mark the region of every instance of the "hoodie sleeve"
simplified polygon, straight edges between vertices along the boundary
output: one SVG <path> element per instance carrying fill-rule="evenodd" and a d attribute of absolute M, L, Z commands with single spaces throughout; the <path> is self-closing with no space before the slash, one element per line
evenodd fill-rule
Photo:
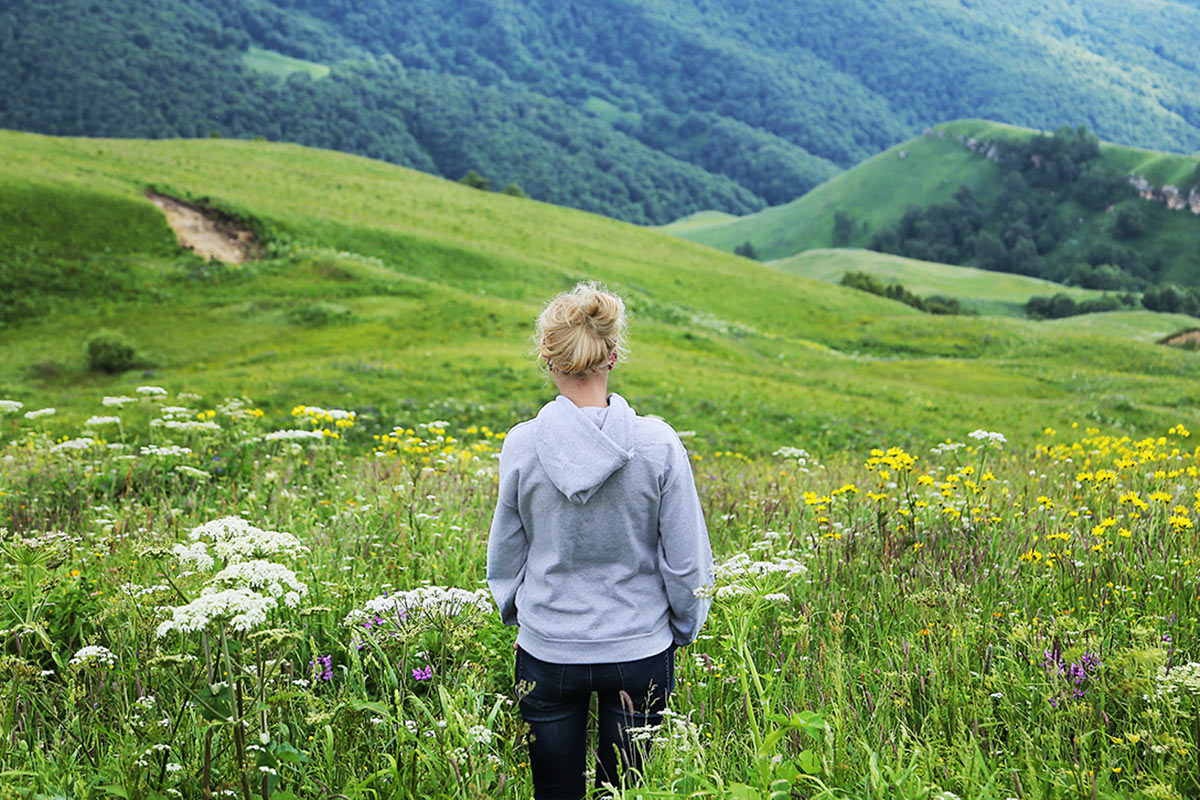
<path fill-rule="evenodd" d="M 659 555 L 660 571 L 667 593 L 670 610 L 670 624 L 677 645 L 683 646 L 694 642 L 706 618 L 711 604 L 711 598 L 696 596 L 697 588 L 712 586 L 712 554 L 706 526 L 687 453 L 677 438 L 672 448 L 661 496 L 659 515 Z"/>
<path fill-rule="evenodd" d="M 500 471 L 498 498 L 490 528 L 487 551 L 486 578 L 505 625 L 517 625 L 516 594 L 525 577 L 528 548 L 527 537 L 517 504 L 517 473 L 512 462 L 511 450 L 506 454 L 507 447 L 502 447 L 500 459 Z"/>

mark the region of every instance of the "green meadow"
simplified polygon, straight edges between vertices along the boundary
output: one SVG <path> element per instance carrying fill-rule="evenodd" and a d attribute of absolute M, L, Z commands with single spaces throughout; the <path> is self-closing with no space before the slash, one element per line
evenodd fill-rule
<path fill-rule="evenodd" d="M 1139 321 L 1108 326 L 1109 316 L 1060 326 L 998 317 L 933 318 L 898 304 L 595 215 L 475 190 L 381 162 L 289 145 L 225 140 L 153 141 L 66 139 L 4 132 L 0 230 L 8 299 L 0 348 L 0 395 L 60 408 L 51 427 L 69 429 L 100 395 L 118 392 L 151 378 L 215 398 L 242 394 L 269 408 L 288 408 L 298 397 L 368 409 L 371 424 L 386 426 L 428 407 L 505 426 L 545 401 L 549 388 L 530 359 L 532 321 L 546 297 L 583 279 L 598 279 L 627 296 L 633 322 L 633 356 L 617 371 L 616 387 L 636 403 L 699 435 L 705 447 L 763 452 L 798 442 L 833 447 L 946 436 L 983 426 L 1023 436 L 1082 417 L 1134 432 L 1193 418 L 1200 365 L 1192 354 L 1156 346 L 1149 340 L 1188 325 L 1188 320 L 1140 312 L 1120 317 Z M 143 198 L 146 188 L 213 205 L 245 220 L 263 239 L 266 257 L 238 267 L 204 262 L 178 247 L 160 212 Z M 144 352 L 147 368 L 118 376 L 86 370 L 82 354 L 85 341 L 100 328 L 120 331 Z"/>
<path fill-rule="evenodd" d="M 768 265 L 607 218 L 471 188 L 365 158 L 268 142 L 64 139 L 0 131 L 0 771 L 0 799 L 527 798 L 533 790 L 511 668 L 513 629 L 502 626 L 484 587 L 485 552 L 503 431 L 553 395 L 531 358 L 533 321 L 546 298 L 582 279 L 601 280 L 628 300 L 633 350 L 610 384 L 643 412 L 661 415 L 686 437 L 716 559 L 712 612 L 699 640 L 676 654 L 677 685 L 663 726 L 643 733 L 652 751 L 640 784 L 612 787 L 618 800 L 894 800 L 1125 798 L 1183 800 L 1200 792 L 1196 566 L 1200 561 L 1200 473 L 1192 430 L 1200 430 L 1200 355 L 1155 343 L 1195 319 L 1143 311 L 1094 314 L 1041 323 L 1012 316 L 1015 303 L 1057 285 L 851 250 L 815 251 Z M 146 191 L 153 187 L 254 233 L 257 257 L 240 265 L 207 262 L 183 248 Z M 980 315 L 936 316 L 834 283 L 851 269 L 973 302 Z M 89 368 L 83 348 L 98 331 L 116 331 L 139 349 L 134 365 L 114 374 Z"/>

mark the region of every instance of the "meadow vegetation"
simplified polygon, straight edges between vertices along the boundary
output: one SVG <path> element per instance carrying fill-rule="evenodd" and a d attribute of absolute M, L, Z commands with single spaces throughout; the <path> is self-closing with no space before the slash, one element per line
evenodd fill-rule
<path fill-rule="evenodd" d="M 527 797 L 531 789 L 511 676 L 512 639 L 483 592 L 484 550 L 503 432 L 551 397 L 530 356 L 532 322 L 544 298 L 582 278 L 600 279 L 627 297 L 633 321 L 633 356 L 614 373 L 614 389 L 685 434 L 718 561 L 714 611 L 700 641 L 679 653 L 674 714 L 656 731 L 643 789 L 620 789 L 622 798 L 1189 797 L 1200 791 L 1195 523 L 1200 507 L 1196 354 L 1153 342 L 1194 322 L 1177 315 L 1131 311 L 1038 322 L 993 316 L 944 317 L 615 221 L 470 187 L 366 159 L 287 145 L 222 140 L 138 142 L 0 134 L 0 278 L 22 291 L 3 294 L 0 346 L 0 797 L 352 797 Z M 146 188 L 234 215 L 258 235 L 263 257 L 234 267 L 182 252 Z M 87 367 L 89 339 L 133 366 L 108 372 Z"/>

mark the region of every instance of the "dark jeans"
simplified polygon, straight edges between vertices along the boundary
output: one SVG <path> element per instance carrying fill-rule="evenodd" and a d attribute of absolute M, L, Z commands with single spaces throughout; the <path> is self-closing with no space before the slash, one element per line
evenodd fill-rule
<path fill-rule="evenodd" d="M 536 800 L 577 800 L 585 796 L 586 743 L 589 706 L 592 691 L 598 692 L 598 746 L 595 784 L 598 789 L 605 782 L 620 787 L 622 770 L 627 786 L 636 779 L 628 770 L 641 770 L 642 759 L 649 742 L 633 742 L 625 729 L 659 724 L 674 684 L 674 644 L 665 651 L 647 658 L 625 662 L 589 664 L 557 664 L 543 661 L 518 648 L 516 655 L 515 674 L 521 714 L 530 727 L 529 748 Z"/>

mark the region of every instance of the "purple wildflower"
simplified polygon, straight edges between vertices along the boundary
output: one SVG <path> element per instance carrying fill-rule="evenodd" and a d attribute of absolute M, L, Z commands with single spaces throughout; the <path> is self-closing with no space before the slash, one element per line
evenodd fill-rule
<path fill-rule="evenodd" d="M 1053 707 L 1058 708 L 1063 701 L 1070 699 L 1076 700 L 1083 699 L 1102 665 L 1098 655 L 1089 651 L 1082 654 L 1077 661 L 1067 662 L 1061 651 L 1057 646 L 1052 650 L 1044 650 L 1042 666 L 1049 676 L 1061 679 L 1069 685 L 1052 698 L 1048 699 Z"/>
<path fill-rule="evenodd" d="M 322 680 L 327 681 L 331 681 L 333 676 L 332 667 L 332 655 L 317 655 L 314 660 L 310 661 L 310 668 L 312 672 L 314 681 Z"/>
<path fill-rule="evenodd" d="M 423 668 L 414 668 L 412 671 L 413 679 L 420 681 L 431 680 L 433 676 L 433 670 L 432 665 L 427 665 Z"/>

